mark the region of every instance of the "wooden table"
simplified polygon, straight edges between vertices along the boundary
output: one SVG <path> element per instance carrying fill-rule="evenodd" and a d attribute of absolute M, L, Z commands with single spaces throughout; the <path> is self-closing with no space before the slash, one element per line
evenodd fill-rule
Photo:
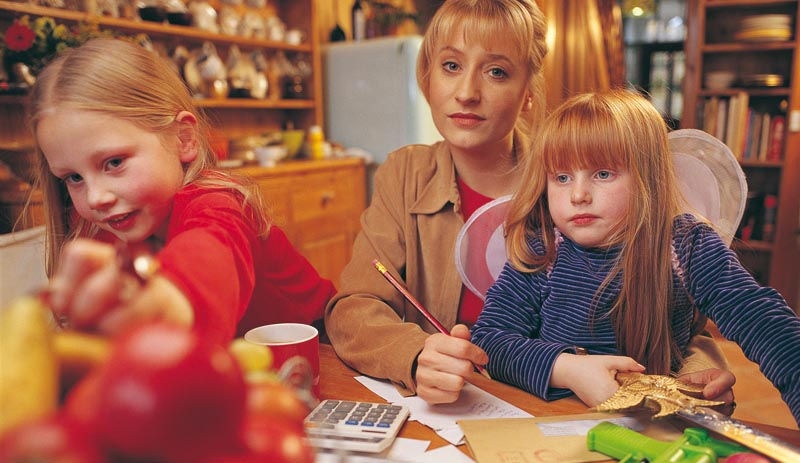
<path fill-rule="evenodd" d="M 336 355 L 330 344 L 320 344 L 320 394 L 322 399 L 330 399 L 378 402 L 386 402 L 381 397 L 375 394 L 353 378 L 360 374 L 345 365 Z M 549 402 L 543 400 L 518 388 L 496 381 L 489 380 L 475 372 L 468 382 L 536 416 L 549 416 L 588 413 L 588 408 L 574 396 Z M 431 442 L 429 449 L 434 449 L 449 444 L 431 429 L 415 421 L 407 421 L 400 433 L 401 437 L 423 440 Z M 748 422 L 748 424 L 794 445 L 800 447 L 800 431 L 757 423 Z M 458 447 L 466 454 L 472 456 L 465 444 Z"/>

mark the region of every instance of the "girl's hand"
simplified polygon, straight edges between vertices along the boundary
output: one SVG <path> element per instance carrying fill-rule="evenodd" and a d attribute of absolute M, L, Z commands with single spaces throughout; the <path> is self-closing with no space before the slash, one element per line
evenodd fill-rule
<path fill-rule="evenodd" d="M 467 378 L 472 374 L 474 364 L 485 365 L 488 361 L 488 356 L 484 351 L 469 341 L 470 337 L 469 329 L 464 325 L 456 325 L 451 331 L 450 336 L 439 333 L 429 336 L 422 351 L 417 358 L 417 367 L 415 377 L 417 385 L 416 391 L 418 396 L 430 404 L 445 403 L 451 403 L 457 400 Z"/>
<path fill-rule="evenodd" d="M 561 353 L 556 359 L 549 383 L 551 387 L 571 389 L 587 406 L 593 407 L 600 404 L 613 395 L 619 387 L 615 377 L 618 372 L 644 372 L 645 368 L 630 357 L 603 355 L 578 355 L 567 353 Z"/>
<path fill-rule="evenodd" d="M 114 246 L 86 239 L 80 239 L 69 243 L 63 249 L 59 266 L 51 281 L 49 289 L 49 301 L 57 319 L 66 321 L 73 328 L 113 335 L 133 323 L 149 319 L 168 319 L 187 326 L 193 322 L 193 311 L 186 297 L 168 280 L 156 275 L 143 286 L 136 277 L 120 268 L 118 255 Z"/>
<path fill-rule="evenodd" d="M 705 386 L 702 392 L 702 398 L 708 400 L 724 401 L 725 405 L 719 406 L 718 410 L 723 413 L 731 415 L 735 408 L 734 394 L 732 388 L 736 381 L 735 376 L 729 370 L 715 369 L 708 369 L 682 375 L 677 378 L 681 381 Z"/>

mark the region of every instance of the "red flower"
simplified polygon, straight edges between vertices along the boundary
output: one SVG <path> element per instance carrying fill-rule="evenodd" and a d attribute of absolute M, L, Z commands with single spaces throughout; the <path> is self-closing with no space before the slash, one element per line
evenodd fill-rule
<path fill-rule="evenodd" d="M 5 41 L 8 49 L 14 51 L 24 51 L 29 49 L 32 45 L 35 38 L 35 34 L 33 30 L 15 20 L 13 24 L 6 30 Z"/>

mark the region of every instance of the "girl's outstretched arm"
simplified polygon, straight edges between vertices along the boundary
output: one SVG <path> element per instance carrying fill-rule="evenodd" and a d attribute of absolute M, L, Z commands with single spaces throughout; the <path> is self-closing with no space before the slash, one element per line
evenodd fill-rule
<path fill-rule="evenodd" d="M 561 353 L 556 359 L 552 371 L 549 384 L 552 388 L 570 389 L 587 405 L 591 407 L 600 404 L 613 395 L 619 387 L 615 377 L 617 372 L 644 372 L 645 368 L 630 357 L 606 355 L 579 355 L 567 353 Z"/>
<path fill-rule="evenodd" d="M 188 326 L 193 323 L 193 311 L 184 294 L 168 280 L 156 275 L 143 284 L 133 275 L 120 268 L 117 250 L 113 245 L 87 239 L 79 239 L 67 244 L 63 249 L 59 265 L 49 287 L 49 300 L 56 317 L 67 322 L 72 328 L 115 334 L 131 324 L 148 319 L 168 320 Z"/>

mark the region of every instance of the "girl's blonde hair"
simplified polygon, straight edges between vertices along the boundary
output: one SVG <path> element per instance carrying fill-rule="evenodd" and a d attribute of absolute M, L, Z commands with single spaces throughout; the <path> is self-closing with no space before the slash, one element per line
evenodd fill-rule
<path fill-rule="evenodd" d="M 546 102 L 543 69 L 544 58 L 547 52 L 546 35 L 546 19 L 534 0 L 447 0 L 436 12 L 426 30 L 418 57 L 416 75 L 418 84 L 425 97 L 429 100 L 431 67 L 437 64 L 433 62 L 440 47 L 452 38 L 453 34 L 463 31 L 468 41 L 476 41 L 483 44 L 490 44 L 500 40 L 510 40 L 526 63 L 529 77 L 528 90 L 532 98 L 532 110 L 520 114 L 517 121 L 517 128 L 527 135 L 540 123 L 545 111 Z"/>
<path fill-rule="evenodd" d="M 565 170 L 592 168 L 624 168 L 632 178 L 626 219 L 607 244 L 620 244 L 622 248 L 617 263 L 595 296 L 594 300 L 620 272 L 623 280 L 620 294 L 611 311 L 619 351 L 645 365 L 651 373 L 667 374 L 683 360 L 671 333 L 673 281 L 671 254 L 673 218 L 680 213 L 680 196 L 674 175 L 665 122 L 650 102 L 637 93 L 623 90 L 577 95 L 564 103 L 545 120 L 533 145 L 533 151 L 521 160 L 522 178 L 511 203 L 506 225 L 509 260 L 516 269 L 526 272 L 542 271 L 554 262 L 556 254 L 554 225 L 550 216 L 546 192 L 547 176 Z M 529 240 L 540 232 L 545 246 L 545 255 L 536 255 L 529 246 Z"/>
<path fill-rule="evenodd" d="M 185 173 L 184 186 L 192 183 L 213 188 L 231 189 L 241 194 L 246 205 L 252 208 L 259 223 L 259 233 L 265 236 L 270 226 L 259 194 L 252 183 L 215 169 L 216 159 L 208 140 L 208 124 L 202 113 L 196 108 L 186 85 L 165 60 L 133 42 L 107 38 L 99 38 L 88 41 L 80 47 L 65 50 L 40 73 L 30 95 L 27 118 L 36 141 L 39 120 L 55 108 L 96 112 L 127 121 L 147 131 L 160 135 L 164 144 L 169 139 L 177 136 L 176 116 L 182 111 L 192 112 L 197 119 L 198 154 L 194 161 L 184 166 Z M 55 270 L 62 243 L 77 237 L 91 237 L 99 231 L 96 227 L 74 213 L 69 195 L 62 181 L 51 174 L 45 157 L 37 145 L 36 154 L 38 174 L 36 183 L 43 193 L 47 232 L 46 247 L 46 267 L 49 275 Z"/>

